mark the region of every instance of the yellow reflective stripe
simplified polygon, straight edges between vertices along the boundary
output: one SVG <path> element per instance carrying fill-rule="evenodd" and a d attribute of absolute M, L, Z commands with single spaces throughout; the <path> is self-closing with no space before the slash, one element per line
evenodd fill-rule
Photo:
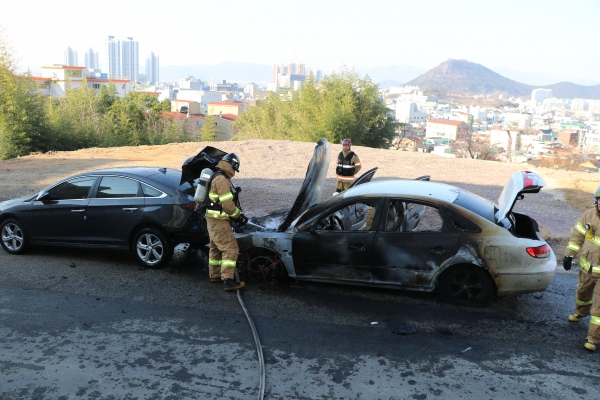
<path fill-rule="evenodd" d="M 240 209 L 236 208 L 237 209 L 233 212 L 235 213 L 230 214 L 229 216 L 233 218 L 237 217 L 241 213 Z"/>
<path fill-rule="evenodd" d="M 221 266 L 224 267 L 235 267 L 236 265 L 236 260 L 222 260 L 221 262 Z"/>
<path fill-rule="evenodd" d="M 573 242 L 569 242 L 567 248 L 568 249 L 578 252 L 581 248 L 582 247 L 578 244 Z"/>
<path fill-rule="evenodd" d="M 577 223 L 574 228 L 580 233 L 585 236 L 586 230 L 580 222 L 577 222 Z"/>
<path fill-rule="evenodd" d="M 209 192 L 209 199 L 213 201 L 216 201 L 219 197 L 217 193 L 213 192 Z"/>
<path fill-rule="evenodd" d="M 210 209 L 206 211 L 206 214 L 211 216 L 215 218 L 229 218 L 229 215 L 223 212 L 215 210 L 210 210 Z"/>
<path fill-rule="evenodd" d="M 338 175 L 336 176 L 338 180 L 343 181 L 351 182 L 354 181 L 354 176 L 344 176 Z"/>
<path fill-rule="evenodd" d="M 588 240 L 597 245 L 600 246 L 600 238 L 597 236 L 592 237 L 594 238 L 588 238 L 586 237 Z"/>
<path fill-rule="evenodd" d="M 232 199 L 233 199 L 233 194 L 230 192 L 224 194 L 220 196 L 219 197 L 219 202 L 222 203 L 225 201 Z"/>
<path fill-rule="evenodd" d="M 595 316 L 591 316 L 590 322 L 591 324 L 600 325 L 600 317 Z"/>
<path fill-rule="evenodd" d="M 217 260 L 209 258 L 209 265 L 217 266 L 221 265 L 221 260 Z"/>
<path fill-rule="evenodd" d="M 592 268 L 592 272 L 600 274 L 600 266 L 596 265 L 597 266 L 591 266 L 591 264 L 586 260 L 582 257 L 580 257 L 579 260 L 579 264 L 584 270 L 589 271 L 590 267 Z"/>
<path fill-rule="evenodd" d="M 593 304 L 593 299 L 589 301 L 583 301 L 576 299 L 575 301 L 577 305 L 585 306 Z"/>

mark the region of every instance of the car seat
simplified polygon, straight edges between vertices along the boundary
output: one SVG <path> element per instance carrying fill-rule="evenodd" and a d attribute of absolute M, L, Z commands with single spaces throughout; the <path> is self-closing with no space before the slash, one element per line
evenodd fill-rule
<path fill-rule="evenodd" d="M 389 206 L 386 220 L 385 231 L 390 232 L 395 232 L 399 230 L 404 220 L 404 207 L 403 203 L 399 202 L 397 203 L 393 203 Z"/>

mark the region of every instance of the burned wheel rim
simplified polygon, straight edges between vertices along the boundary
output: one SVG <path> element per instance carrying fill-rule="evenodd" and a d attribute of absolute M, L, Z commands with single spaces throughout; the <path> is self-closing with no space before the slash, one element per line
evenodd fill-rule
<path fill-rule="evenodd" d="M 249 272 L 252 277 L 260 281 L 271 282 L 275 281 L 283 276 L 283 266 L 280 260 L 276 259 L 266 256 L 259 256 L 254 258 L 250 264 L 249 268 Z"/>
<path fill-rule="evenodd" d="M 2 243 L 6 249 L 12 252 L 17 252 L 24 248 L 25 240 L 25 236 L 20 226 L 15 223 L 9 222 L 3 226 L 1 234 L 2 236 Z"/>
<path fill-rule="evenodd" d="M 480 278 L 475 274 L 470 271 L 462 271 L 452 275 L 450 281 L 450 295 L 454 298 L 458 299 L 475 300 L 481 293 L 483 289 L 483 284 Z"/>
<path fill-rule="evenodd" d="M 463 266 L 453 268 L 445 273 L 440 279 L 438 283 L 438 288 L 444 300 L 448 302 L 467 305 L 483 305 L 489 301 L 493 293 L 493 284 L 486 271 L 479 268 Z"/>
<path fill-rule="evenodd" d="M 145 264 L 149 266 L 155 266 L 161 262 L 165 253 L 165 246 L 161 239 L 156 235 L 152 233 L 145 233 L 140 235 L 136 244 L 136 248 L 139 259 Z"/>

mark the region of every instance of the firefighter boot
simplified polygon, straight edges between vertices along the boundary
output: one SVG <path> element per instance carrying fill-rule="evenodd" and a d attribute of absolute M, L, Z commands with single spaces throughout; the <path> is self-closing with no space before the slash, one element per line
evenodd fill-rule
<path fill-rule="evenodd" d="M 579 315 L 575 313 L 573 314 L 568 316 L 568 320 L 571 322 L 579 322 L 584 316 Z"/>
<path fill-rule="evenodd" d="M 222 281 L 221 277 L 220 276 L 218 277 L 211 277 L 210 280 L 211 283 L 218 283 Z"/>
<path fill-rule="evenodd" d="M 588 340 L 584 345 L 585 348 L 590 351 L 595 351 L 596 349 L 596 344 Z"/>
<path fill-rule="evenodd" d="M 244 281 L 238 282 L 234 279 L 227 279 L 225 280 L 224 281 L 224 287 L 225 291 L 234 291 L 239 289 L 245 286 L 245 282 Z"/>

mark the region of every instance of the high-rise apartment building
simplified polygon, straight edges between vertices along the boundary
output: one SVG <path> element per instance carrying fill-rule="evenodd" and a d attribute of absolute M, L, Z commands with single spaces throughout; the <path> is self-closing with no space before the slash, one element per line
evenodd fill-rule
<path fill-rule="evenodd" d="M 108 36 L 108 39 L 106 43 L 106 48 L 107 70 L 109 78 L 119 78 L 122 76 L 121 69 L 121 62 L 120 41 L 113 36 Z"/>
<path fill-rule="evenodd" d="M 77 51 L 73 51 L 71 47 L 69 46 L 65 52 L 64 55 L 64 65 L 69 66 L 78 66 L 78 56 Z"/>
<path fill-rule="evenodd" d="M 133 40 L 133 37 L 127 37 L 127 40 L 121 42 L 121 55 L 122 67 L 121 71 L 123 77 L 129 78 L 131 82 L 137 82 L 139 79 L 139 65 L 138 42 Z"/>
<path fill-rule="evenodd" d="M 84 64 L 87 69 L 91 69 L 98 70 L 100 69 L 98 52 L 96 52 L 91 48 L 89 48 L 87 52 L 85 54 L 85 64 Z"/>
<path fill-rule="evenodd" d="M 547 89 L 537 88 L 532 91 L 531 100 L 538 102 L 542 102 L 547 98 L 551 98 L 553 97 L 553 93 L 551 89 Z"/>
<path fill-rule="evenodd" d="M 148 82 L 152 85 L 159 83 L 159 57 L 152 52 L 151 52 L 149 56 L 147 57 L 146 62 L 146 78 Z"/>

